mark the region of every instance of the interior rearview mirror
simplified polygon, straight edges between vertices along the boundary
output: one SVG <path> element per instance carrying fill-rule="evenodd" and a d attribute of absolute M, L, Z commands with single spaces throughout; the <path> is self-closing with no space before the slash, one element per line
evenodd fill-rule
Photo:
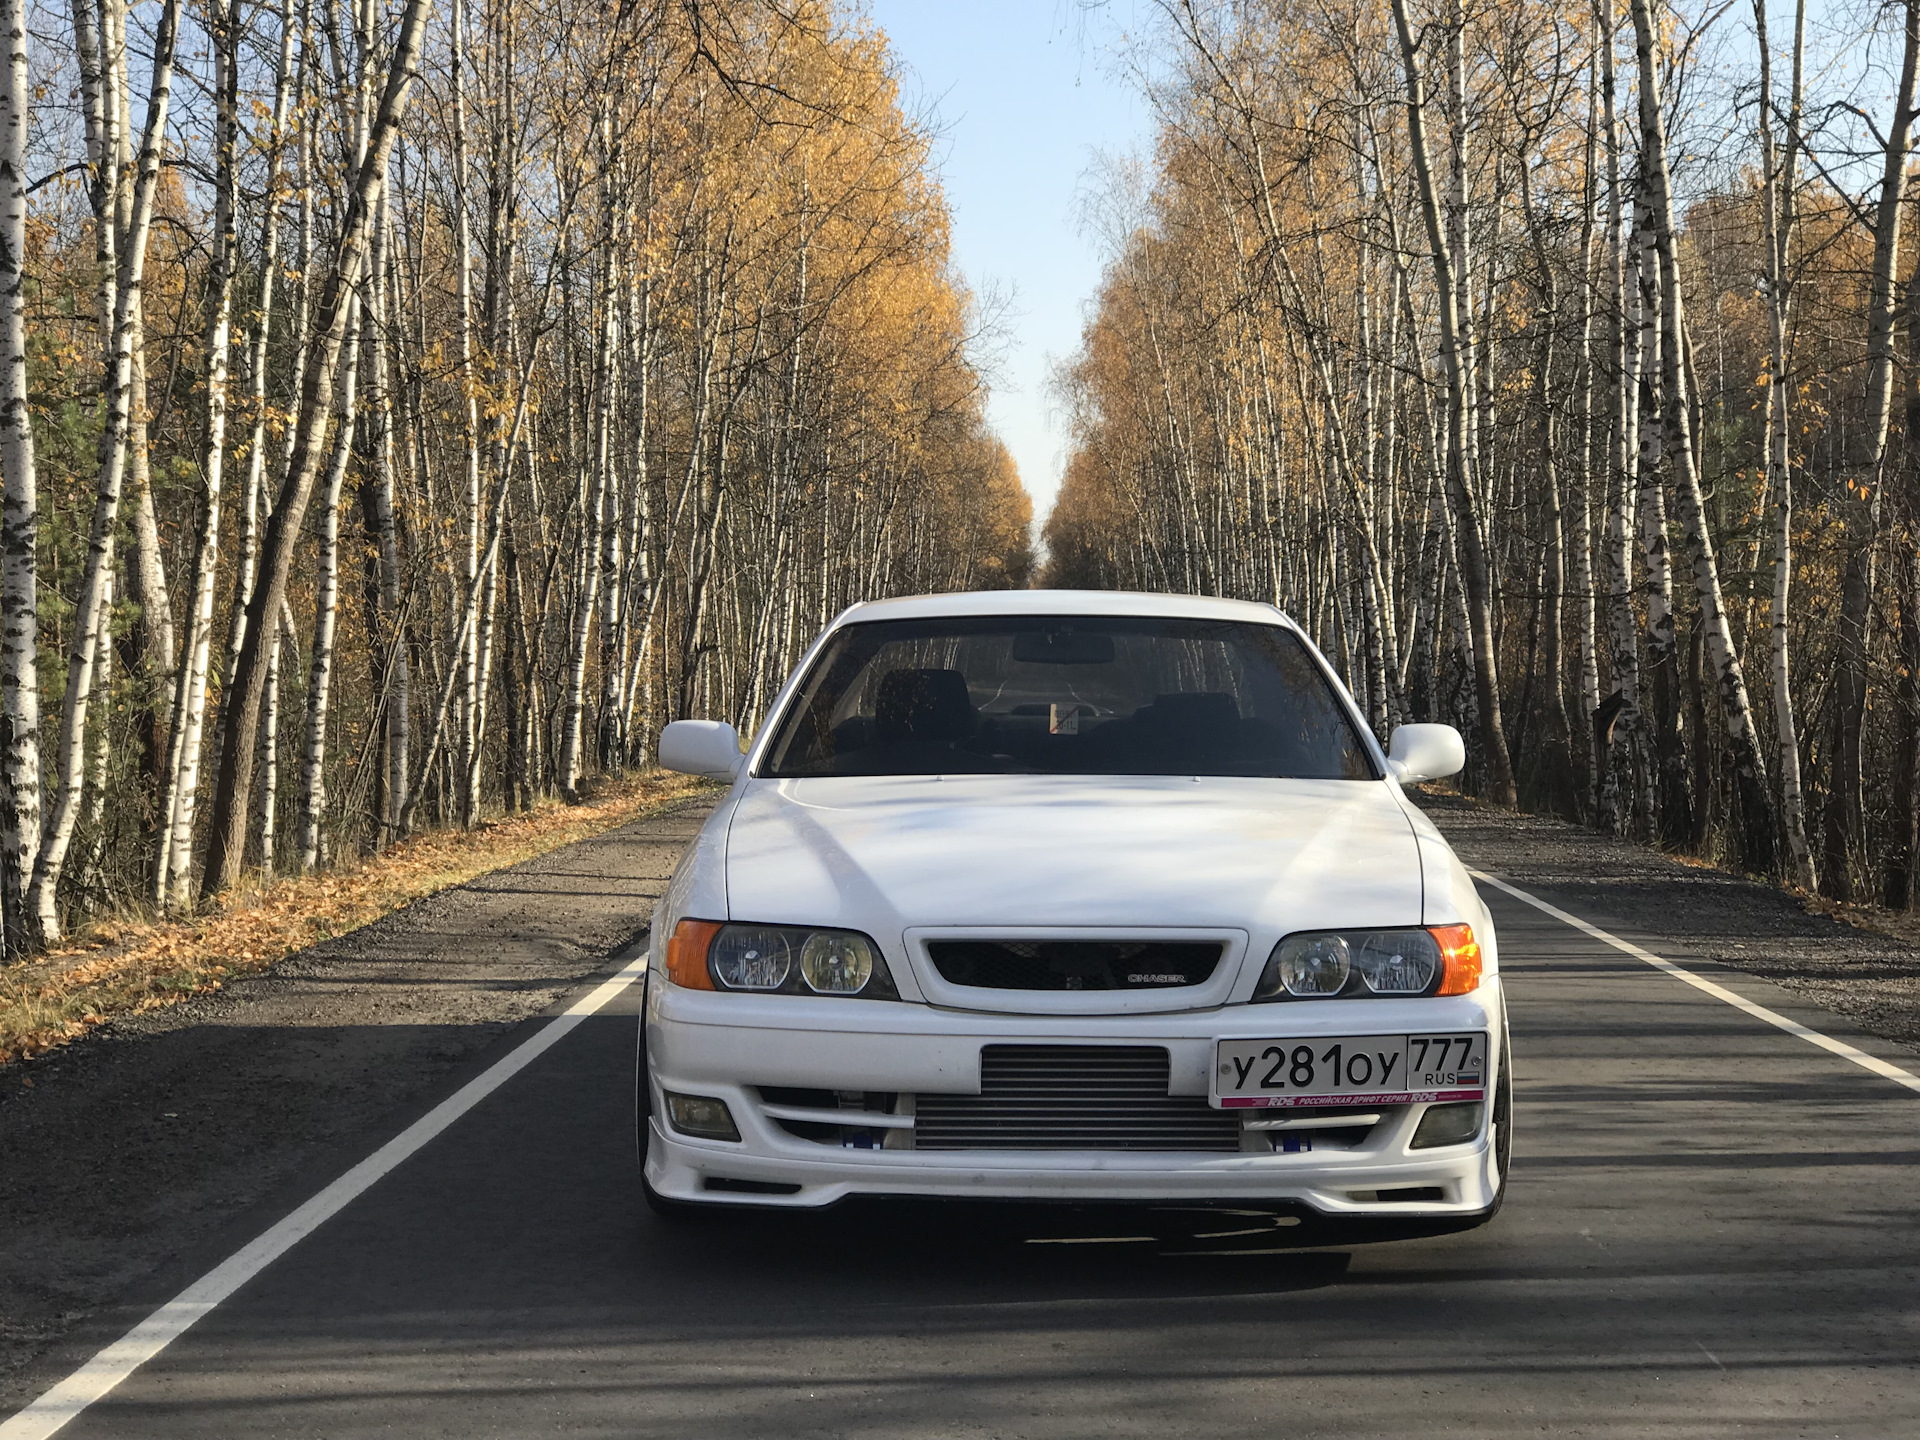
<path fill-rule="evenodd" d="M 1013 640 L 1012 658 L 1016 663 L 1062 665 L 1111 664 L 1116 657 L 1113 636 L 1104 633 L 1069 630 L 1048 631 L 1026 630 L 1017 632 Z"/>

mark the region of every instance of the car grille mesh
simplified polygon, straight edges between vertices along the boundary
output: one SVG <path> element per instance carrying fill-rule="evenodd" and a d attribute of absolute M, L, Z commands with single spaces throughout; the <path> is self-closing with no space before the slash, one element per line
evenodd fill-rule
<path fill-rule="evenodd" d="M 914 1147 L 918 1150 L 1021 1150 L 1235 1152 L 1240 1149 L 1238 1116 L 1210 1107 L 1204 1097 L 1169 1096 L 1169 1055 L 1164 1047 L 993 1045 L 982 1051 L 982 1094 L 917 1096 Z"/>
<path fill-rule="evenodd" d="M 929 942 L 926 950 L 936 970 L 949 984 L 996 989 L 1050 991 L 1155 989 L 1199 985 L 1212 976 L 1225 948 L 1217 942 L 1036 940 L 938 940 Z"/>

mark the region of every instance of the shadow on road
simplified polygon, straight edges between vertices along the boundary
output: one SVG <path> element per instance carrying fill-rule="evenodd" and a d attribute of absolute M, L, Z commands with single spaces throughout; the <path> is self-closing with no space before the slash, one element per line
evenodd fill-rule
<path fill-rule="evenodd" d="M 719 1212 L 665 1220 L 642 1213 L 638 1241 L 657 1257 L 662 1248 L 721 1288 L 731 1280 L 745 1286 L 857 1286 L 863 1278 L 921 1298 L 956 1288 L 999 1301 L 1081 1296 L 1153 1298 L 1177 1294 L 1252 1294 L 1316 1289 L 1340 1281 L 1353 1258 L 1345 1251 L 1307 1248 L 1328 1243 L 1332 1233 L 1296 1215 L 1252 1208 L 893 1201 L 850 1201 L 823 1212 Z"/>

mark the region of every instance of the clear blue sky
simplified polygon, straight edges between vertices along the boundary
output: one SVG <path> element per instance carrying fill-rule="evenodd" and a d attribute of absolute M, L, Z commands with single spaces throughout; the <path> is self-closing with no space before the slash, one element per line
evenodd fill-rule
<path fill-rule="evenodd" d="M 1089 7 L 1078 0 L 869 0 L 868 9 L 906 69 L 902 99 L 911 111 L 929 111 L 943 133 L 937 154 L 954 220 L 954 258 L 977 294 L 999 291 L 1011 300 L 988 418 L 1013 455 L 1039 521 L 1052 501 L 1064 457 L 1065 431 L 1048 423 L 1046 384 L 1050 359 L 1067 358 L 1077 349 L 1085 302 L 1098 284 L 1101 259 L 1094 243 L 1078 234 L 1076 196 L 1095 153 L 1146 152 L 1151 138 L 1147 105 L 1117 72 L 1115 54 L 1123 24 L 1134 16 L 1134 0 Z"/>

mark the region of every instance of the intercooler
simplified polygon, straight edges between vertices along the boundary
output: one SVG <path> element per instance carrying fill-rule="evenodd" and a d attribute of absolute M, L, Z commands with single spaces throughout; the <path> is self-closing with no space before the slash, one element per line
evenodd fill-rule
<path fill-rule="evenodd" d="M 916 1099 L 913 1147 L 917 1150 L 1236 1152 L 1241 1148 L 1238 1116 L 1210 1107 L 1204 1096 L 1169 1096 L 1169 1057 L 1166 1048 L 1154 1046 L 993 1045 L 983 1048 L 980 1095 L 919 1094 Z"/>

